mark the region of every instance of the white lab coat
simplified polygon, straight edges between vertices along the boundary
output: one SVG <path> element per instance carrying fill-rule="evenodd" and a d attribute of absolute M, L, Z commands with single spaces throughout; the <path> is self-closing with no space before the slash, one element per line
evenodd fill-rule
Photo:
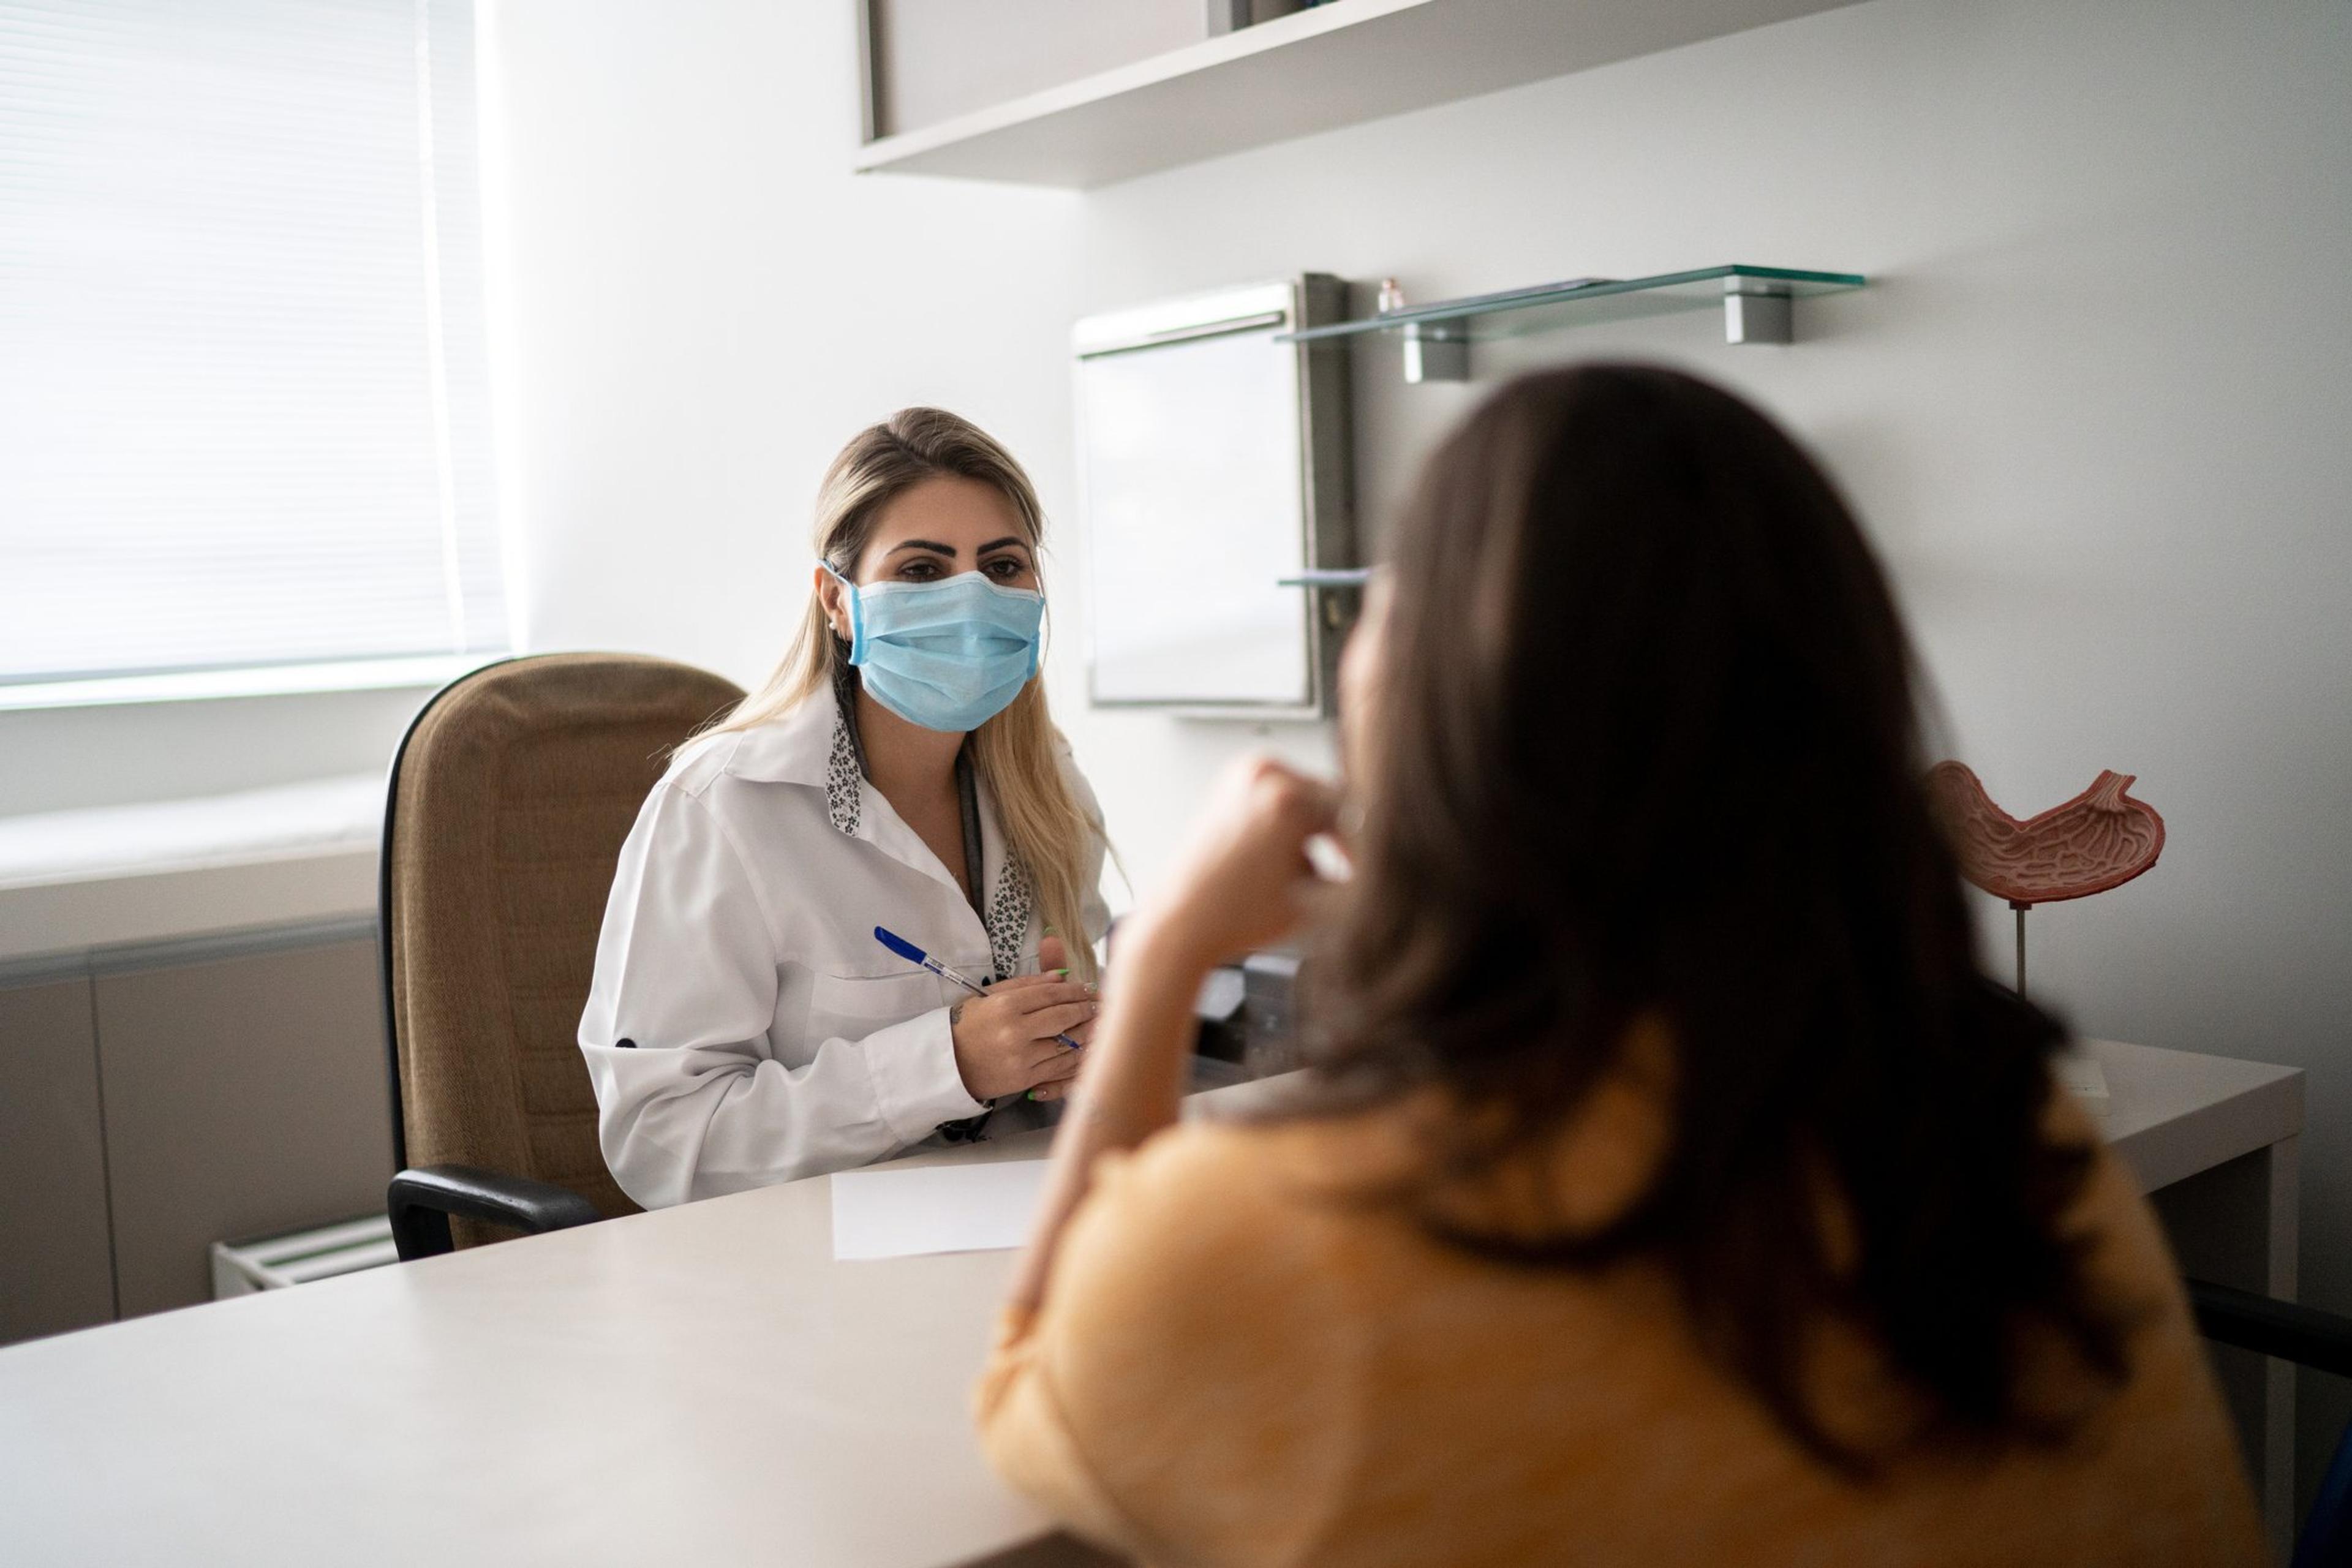
<path fill-rule="evenodd" d="M 947 1007 L 968 994 L 889 953 L 872 934 L 882 924 L 974 978 L 1034 972 L 1043 921 L 1017 864 L 1010 872 L 989 789 L 980 783 L 985 924 L 946 868 L 861 773 L 834 694 L 824 689 L 794 710 L 761 727 L 699 740 L 682 749 L 644 805 L 620 854 L 579 1037 L 598 1101 L 602 1151 L 620 1187 L 643 1206 L 657 1207 L 866 1163 L 931 1139 L 940 1123 L 981 1113 L 954 1064 Z M 1100 836 L 1087 881 L 1086 941 L 1099 941 L 1108 918 L 1098 893 Z M 1082 808 L 1099 824 L 1095 796 L 1065 752 L 1065 773 Z"/>

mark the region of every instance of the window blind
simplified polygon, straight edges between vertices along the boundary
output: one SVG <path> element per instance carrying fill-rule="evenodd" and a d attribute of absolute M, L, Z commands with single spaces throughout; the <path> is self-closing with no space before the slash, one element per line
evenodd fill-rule
<path fill-rule="evenodd" d="M 470 0 L 0 0 L 0 685 L 499 651 L 507 638 L 494 512 L 484 342 Z"/>

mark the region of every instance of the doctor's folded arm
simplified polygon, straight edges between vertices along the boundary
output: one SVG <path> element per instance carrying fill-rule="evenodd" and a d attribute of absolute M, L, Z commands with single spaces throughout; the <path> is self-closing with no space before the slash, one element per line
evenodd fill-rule
<path fill-rule="evenodd" d="M 1009 453 L 968 422 L 938 409 L 910 408 L 856 437 L 829 468 L 818 497 L 813 598 L 798 640 L 766 684 L 677 750 L 621 848 L 578 1037 L 597 1098 L 602 1151 L 620 1187 L 649 1209 L 860 1165 L 910 1150 L 1043 1123 L 1076 1077 L 1095 1012 L 1096 949 L 1109 918 L 1097 889 L 1106 847 L 1098 805 L 1048 713 L 1039 668 L 1044 597 L 1036 562 L 1043 519 L 1030 482 Z M 911 963 L 877 941 L 877 926 L 904 938 L 982 992 Z"/>

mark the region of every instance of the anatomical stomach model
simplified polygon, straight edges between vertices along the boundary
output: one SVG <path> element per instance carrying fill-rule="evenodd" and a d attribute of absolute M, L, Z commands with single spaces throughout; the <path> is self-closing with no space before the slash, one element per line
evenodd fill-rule
<path fill-rule="evenodd" d="M 2104 770 L 2089 788 L 2072 799 L 2021 822 L 1993 803 L 1972 771 L 1956 761 L 1945 761 L 1932 767 L 1927 778 L 1930 805 L 1955 849 L 1964 876 L 1978 888 L 2006 900 L 2017 913 L 2017 990 L 2025 990 L 2024 912 L 2034 904 L 2081 898 L 2113 889 L 2141 875 L 2156 863 L 2165 842 L 2165 827 L 2157 811 L 2126 793 L 2135 777 Z"/>

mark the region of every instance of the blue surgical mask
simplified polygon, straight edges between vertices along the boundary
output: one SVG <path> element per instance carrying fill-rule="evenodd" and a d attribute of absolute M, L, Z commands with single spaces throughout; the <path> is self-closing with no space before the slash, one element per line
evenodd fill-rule
<path fill-rule="evenodd" d="M 971 731 L 1007 707 L 1038 669 L 1044 603 L 1042 593 L 1001 586 L 976 571 L 924 583 L 888 581 L 861 585 L 852 584 L 828 563 L 824 564 L 847 592 L 852 623 L 850 663 L 860 670 L 865 689 L 891 711 L 920 727 L 941 731 Z"/>

